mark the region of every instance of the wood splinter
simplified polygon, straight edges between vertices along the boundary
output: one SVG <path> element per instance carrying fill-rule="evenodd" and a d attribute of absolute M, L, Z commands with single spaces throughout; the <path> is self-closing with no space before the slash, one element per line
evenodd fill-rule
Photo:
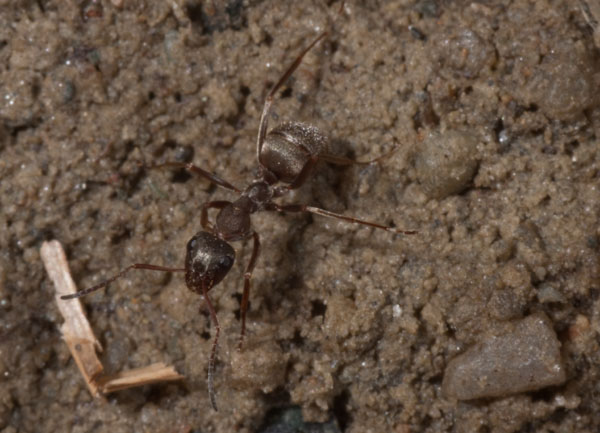
<path fill-rule="evenodd" d="M 64 339 L 82 375 L 91 394 L 95 397 L 100 397 L 104 394 L 128 388 L 166 381 L 180 380 L 185 377 L 176 372 L 173 366 L 168 366 L 163 363 L 155 363 L 145 367 L 130 370 L 110 375 L 103 374 L 103 367 L 97 356 L 96 351 L 102 352 L 102 347 L 96 338 L 86 317 L 79 300 L 68 302 L 61 301 L 60 297 L 78 291 L 71 276 L 67 260 L 60 242 L 54 240 L 43 243 L 40 252 L 41 257 L 47 272 L 55 287 L 55 299 L 61 314 L 65 320 L 60 329 Z"/>
<path fill-rule="evenodd" d="M 140 368 L 129 370 L 112 375 L 103 375 L 94 379 L 101 392 L 106 394 L 112 392 L 134 387 L 165 381 L 170 381 L 183 379 L 184 377 L 176 372 L 173 366 L 167 366 L 166 364 L 159 362 Z"/>

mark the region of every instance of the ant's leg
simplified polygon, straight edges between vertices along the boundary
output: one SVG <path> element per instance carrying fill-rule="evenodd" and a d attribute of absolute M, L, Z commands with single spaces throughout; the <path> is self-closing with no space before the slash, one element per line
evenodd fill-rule
<path fill-rule="evenodd" d="M 281 186 L 275 189 L 276 193 L 276 196 L 282 195 L 283 191 L 287 191 L 292 190 L 298 188 L 303 185 L 311 173 L 313 168 L 317 163 L 321 156 L 315 155 L 311 155 L 309 160 L 305 164 L 300 172 L 290 185 L 285 186 Z"/>
<path fill-rule="evenodd" d="M 265 100 L 259 126 L 259 129 L 257 141 L 257 158 L 260 162 L 260 154 L 263 142 L 267 131 L 268 117 L 275 93 L 287 80 L 294 72 L 301 63 L 304 56 L 322 39 L 328 34 L 328 31 L 324 31 L 306 48 L 302 51 L 299 55 L 283 74 L 278 81 L 269 92 Z M 338 16 L 342 13 L 345 1 L 342 1 L 338 12 Z"/>
<path fill-rule="evenodd" d="M 384 226 L 380 224 L 359 219 L 352 217 L 346 216 L 315 207 L 299 204 L 279 205 L 273 202 L 272 205 L 268 210 L 275 210 L 285 212 L 307 212 L 317 214 L 322 216 L 340 219 L 348 222 L 361 224 L 388 231 L 397 234 L 416 234 L 418 231 L 410 230 L 408 231 L 404 230 L 400 230 L 392 227 Z"/>
<path fill-rule="evenodd" d="M 211 233 L 214 233 L 214 228 L 212 224 L 208 220 L 208 209 L 213 208 L 221 209 L 232 203 L 228 201 L 212 201 L 210 202 L 206 202 L 202 204 L 201 209 L 201 214 L 200 223 L 203 228 Z"/>
<path fill-rule="evenodd" d="M 202 288 L 203 296 L 210 313 L 211 319 L 215 327 L 215 335 L 212 346 L 209 360 L 207 377 L 208 391 L 211 404 L 214 410 L 218 411 L 217 407 L 213 381 L 214 371 L 214 367 L 217 351 L 220 332 L 220 327 L 215 310 L 208 295 L 208 291 L 210 288 L 206 284 L 202 284 Z"/>
<path fill-rule="evenodd" d="M 365 161 L 360 161 L 334 155 L 330 154 L 319 154 L 319 159 L 324 161 L 330 163 L 338 165 L 354 165 L 352 164 L 361 165 L 367 165 L 375 163 L 385 159 L 393 155 L 398 149 L 398 145 L 396 143 L 393 148 L 388 152 L 373 159 Z"/>
<path fill-rule="evenodd" d="M 151 169 L 160 168 L 170 167 L 175 168 L 182 168 L 203 177 L 213 183 L 224 188 L 240 193 L 241 192 L 239 189 L 220 177 L 190 163 L 170 162 L 160 164 L 147 166 L 146 167 Z"/>
<path fill-rule="evenodd" d="M 77 292 L 69 295 L 62 295 L 60 299 L 67 300 L 81 297 L 98 290 L 103 288 L 107 286 L 111 283 L 125 275 L 129 270 L 134 269 L 152 270 L 156 271 L 169 272 L 185 272 L 185 268 L 171 268 L 160 266 L 148 264 L 133 264 L 120 272 L 116 275 L 106 280 L 99 284 L 94 286 Z"/>
<path fill-rule="evenodd" d="M 288 191 L 298 188 L 302 186 L 319 160 L 339 165 L 367 165 L 378 162 L 391 156 L 399 148 L 396 144 L 392 150 L 376 158 L 366 161 L 359 161 L 326 153 L 322 153 L 317 155 L 311 155 L 309 160 L 305 164 L 300 172 L 290 185 L 276 187 L 275 197 L 283 195 Z"/>
<path fill-rule="evenodd" d="M 249 297 L 250 285 L 250 281 L 260 250 L 260 240 L 257 232 L 253 232 L 253 251 L 251 257 L 244 275 L 244 290 L 240 308 L 241 330 L 238 346 L 238 350 L 241 350 L 245 334 L 246 312 L 247 312 Z"/>
<path fill-rule="evenodd" d="M 260 161 L 260 155 L 265 136 L 267 131 L 268 121 L 268 117 L 275 94 L 293 73 L 297 69 L 306 53 L 318 43 L 322 39 L 329 33 L 325 31 L 318 36 L 308 47 L 303 50 L 300 54 L 288 68 L 269 92 L 265 100 L 259 126 L 257 142 L 257 160 Z"/>

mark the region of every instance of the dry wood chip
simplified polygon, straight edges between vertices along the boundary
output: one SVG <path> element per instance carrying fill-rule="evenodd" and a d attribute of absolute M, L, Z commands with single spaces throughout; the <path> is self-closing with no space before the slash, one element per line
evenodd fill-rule
<path fill-rule="evenodd" d="M 65 321 L 60 328 L 64 339 L 92 395 L 99 398 L 102 394 L 137 386 L 164 381 L 181 380 L 184 376 L 178 374 L 172 366 L 168 366 L 162 363 L 157 363 L 144 367 L 123 372 L 113 375 L 102 375 L 103 367 L 96 354 L 96 350 L 102 351 L 102 347 L 94 335 L 85 315 L 79 299 L 65 300 L 60 299 L 61 296 L 71 294 L 78 290 L 71 276 L 65 254 L 60 242 L 54 240 L 43 243 L 40 253 L 47 272 L 55 287 L 55 298 L 59 309 Z"/>
<path fill-rule="evenodd" d="M 79 299 L 68 301 L 61 300 L 60 296 L 74 293 L 77 289 L 71 276 L 70 271 L 63 248 L 57 240 L 43 243 L 40 253 L 47 272 L 55 287 L 55 298 L 59 309 L 65 321 L 60 328 L 64 339 L 92 395 L 99 396 L 99 391 L 93 379 L 103 371 L 103 367 L 96 355 L 95 349 L 101 351 L 102 347 L 94 335 L 85 315 Z"/>
<path fill-rule="evenodd" d="M 113 375 L 100 377 L 96 381 L 100 389 L 104 393 L 108 393 L 128 388 L 164 381 L 180 380 L 184 377 L 176 372 L 172 366 L 168 366 L 163 363 L 156 363 L 145 367 L 129 370 Z"/>

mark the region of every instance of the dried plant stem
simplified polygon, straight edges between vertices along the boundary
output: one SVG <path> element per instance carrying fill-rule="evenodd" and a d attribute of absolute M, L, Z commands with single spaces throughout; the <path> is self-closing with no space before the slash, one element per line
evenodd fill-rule
<path fill-rule="evenodd" d="M 63 300 L 59 297 L 77 292 L 75 284 L 71 276 L 65 254 L 60 242 L 55 240 L 43 243 L 40 254 L 47 272 L 55 287 L 55 297 L 59 310 L 65 321 L 60 328 L 64 339 L 92 395 L 99 398 L 103 394 L 127 388 L 165 381 L 179 380 L 183 378 L 172 366 L 168 366 L 162 363 L 156 363 L 148 366 L 110 375 L 103 375 L 103 367 L 97 356 L 96 351 L 102 352 L 102 347 L 96 338 L 86 317 L 79 299 Z"/>

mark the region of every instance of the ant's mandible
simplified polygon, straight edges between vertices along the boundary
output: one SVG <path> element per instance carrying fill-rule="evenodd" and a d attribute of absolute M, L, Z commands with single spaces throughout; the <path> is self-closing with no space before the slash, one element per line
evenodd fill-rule
<path fill-rule="evenodd" d="M 188 289 L 203 296 L 216 330 L 209 360 L 207 382 L 212 407 L 217 410 L 213 381 L 214 366 L 220 332 L 220 328 L 215 309 L 208 295 L 209 291 L 224 279 L 234 263 L 236 253 L 229 242 L 253 238 L 253 250 L 244 275 L 244 286 L 240 309 L 241 329 L 238 349 L 241 348 L 245 333 L 245 324 L 249 298 L 250 280 L 259 255 L 260 242 L 258 233 L 252 229 L 250 215 L 258 211 L 307 212 L 365 225 L 397 234 L 415 234 L 416 231 L 401 230 L 303 204 L 277 204 L 273 200 L 304 184 L 319 160 L 341 165 L 367 164 L 380 160 L 390 154 L 365 162 L 360 162 L 326 153 L 327 138 L 314 126 L 294 121 L 280 124 L 267 133 L 268 119 L 275 94 L 299 66 L 305 54 L 328 34 L 326 30 L 301 52 L 268 93 L 264 105 L 260 121 L 257 140 L 257 158 L 259 165 L 259 175 L 242 191 L 220 177 L 190 163 L 168 162 L 150 168 L 172 167 L 185 169 L 202 177 L 221 187 L 238 193 L 240 197 L 233 201 L 209 201 L 201 206 L 201 225 L 204 230 L 199 232 L 187 243 L 184 269 L 137 263 L 129 266 L 114 276 L 92 287 L 60 297 L 64 300 L 78 298 L 103 288 L 123 276 L 132 269 L 138 269 L 169 272 L 185 272 L 185 279 Z M 219 210 L 214 224 L 208 220 L 208 211 L 211 207 Z"/>

